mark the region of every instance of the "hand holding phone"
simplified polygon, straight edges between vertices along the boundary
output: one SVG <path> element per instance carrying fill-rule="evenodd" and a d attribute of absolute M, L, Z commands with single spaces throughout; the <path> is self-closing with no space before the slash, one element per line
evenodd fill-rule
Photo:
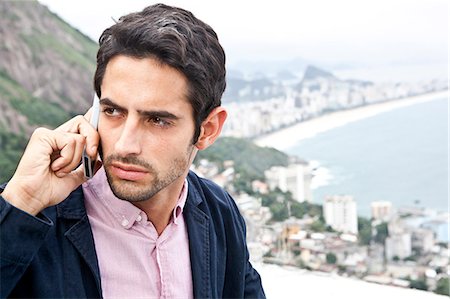
<path fill-rule="evenodd" d="M 88 156 L 86 152 L 86 148 L 84 148 L 82 155 L 82 161 L 84 170 L 84 174 L 87 179 L 89 179 L 93 177 L 95 168 L 96 159 L 92 159 Z M 97 130 L 99 117 L 99 112 L 100 108 L 99 99 L 96 93 L 95 92 L 94 96 L 90 121 L 91 126 L 96 130 Z"/>
<path fill-rule="evenodd" d="M 99 117 L 99 99 L 95 96 L 92 109 L 88 115 L 90 115 L 90 123 L 85 116 L 78 115 L 53 130 L 45 128 L 37 128 L 32 134 L 14 174 L 1 194 L 3 198 L 14 206 L 32 215 L 36 215 L 45 208 L 60 203 L 75 189 L 85 182 L 86 178 L 91 178 L 94 174 L 97 159 L 93 157 L 99 147 L 99 137 L 96 129 Z M 94 158 L 94 162 L 86 153 Z M 83 165 L 79 165 L 82 159 Z"/>

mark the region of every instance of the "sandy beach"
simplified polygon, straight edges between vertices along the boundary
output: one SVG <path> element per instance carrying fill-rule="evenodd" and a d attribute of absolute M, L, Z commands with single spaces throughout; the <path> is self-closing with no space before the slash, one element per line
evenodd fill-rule
<path fill-rule="evenodd" d="M 400 108 L 448 97 L 448 91 L 437 92 L 380 103 L 357 108 L 349 110 L 340 111 L 331 113 L 303 122 L 294 125 L 255 139 L 254 141 L 257 145 L 273 147 L 280 150 L 284 150 L 294 145 L 301 140 L 313 137 L 318 134 L 324 132 L 343 126 L 347 124 L 374 116 L 378 114 L 394 110 Z"/>

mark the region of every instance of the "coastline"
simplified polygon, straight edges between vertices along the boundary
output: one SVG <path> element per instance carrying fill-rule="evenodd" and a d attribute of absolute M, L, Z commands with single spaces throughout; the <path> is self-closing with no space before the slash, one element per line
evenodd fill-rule
<path fill-rule="evenodd" d="M 333 112 L 313 119 L 298 123 L 275 132 L 254 139 L 254 143 L 260 146 L 272 147 L 282 151 L 287 149 L 302 140 L 313 137 L 319 134 L 345 125 L 357 121 L 372 117 L 379 114 L 397 109 L 431 101 L 445 97 L 448 98 L 448 91 L 440 91 L 431 93 L 399 99 L 389 101 L 360 107 L 353 109 Z"/>

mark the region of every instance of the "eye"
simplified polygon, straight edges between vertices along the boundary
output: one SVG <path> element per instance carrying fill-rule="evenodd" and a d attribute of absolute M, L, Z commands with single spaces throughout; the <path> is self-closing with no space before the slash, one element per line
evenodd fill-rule
<path fill-rule="evenodd" d="M 160 117 L 153 117 L 149 119 L 150 122 L 159 127 L 167 127 L 171 125 L 172 124 L 168 121 Z"/>
<path fill-rule="evenodd" d="M 106 115 L 111 116 L 115 116 L 119 115 L 119 111 L 120 112 L 117 108 L 107 107 L 103 109 L 103 111 Z"/>

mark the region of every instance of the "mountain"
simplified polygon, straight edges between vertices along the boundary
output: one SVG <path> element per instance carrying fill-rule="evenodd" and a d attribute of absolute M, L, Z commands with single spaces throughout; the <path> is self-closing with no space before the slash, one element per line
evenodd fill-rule
<path fill-rule="evenodd" d="M 239 77 L 234 77 L 230 75 L 227 75 L 227 86 L 222 100 L 224 103 L 235 102 L 258 101 L 265 100 L 276 97 L 284 95 L 285 91 L 283 87 L 279 84 L 266 77 L 261 74 L 257 74 L 256 78 L 250 79 L 246 79 Z"/>
<path fill-rule="evenodd" d="M 304 74 L 303 80 L 313 80 L 318 78 L 337 79 L 333 74 L 329 72 L 314 66 L 311 65 L 307 67 Z"/>
<path fill-rule="evenodd" d="M 198 165 L 201 160 L 205 159 L 211 162 L 215 162 L 221 165 L 228 160 L 234 160 L 236 172 L 246 176 L 248 183 L 256 179 L 263 179 L 264 171 L 273 166 L 287 166 L 289 163 L 289 156 L 286 154 L 273 148 L 267 147 L 262 147 L 255 145 L 252 141 L 231 137 L 221 137 L 210 147 L 198 153 L 195 159 L 194 164 Z"/>
<path fill-rule="evenodd" d="M 20 131 L 29 133 L 31 128 L 40 125 L 57 125 L 59 120 L 65 119 L 65 116 L 80 113 L 87 109 L 93 94 L 92 79 L 95 67 L 97 44 L 65 22 L 36 1 L 0 1 L 0 34 L 2 42 L 0 49 L 0 86 L 1 90 L 0 99 L 4 107 L 3 112 L 8 111 L 6 115 L 7 130 L 16 133 Z M 21 118 L 10 117 L 18 114 L 25 116 L 26 122 Z"/>
<path fill-rule="evenodd" d="M 234 69 L 246 70 L 246 72 L 254 73 L 261 72 L 267 75 L 271 74 L 275 74 L 281 71 L 288 71 L 296 73 L 299 72 L 303 72 L 307 65 L 311 64 L 312 62 L 308 60 L 304 59 L 300 57 L 295 57 L 297 58 L 289 59 L 278 58 L 276 59 L 267 59 L 245 60 L 241 60 L 234 63 L 230 63 L 230 67 Z"/>
<path fill-rule="evenodd" d="M 17 164 L 30 133 L 38 126 L 55 127 L 74 115 L 82 113 L 88 109 L 93 95 L 93 85 L 92 80 L 95 69 L 96 53 L 98 47 L 97 43 L 93 41 L 72 27 L 37 1 L 2 1 L 0 3 L 0 158 L 0 180 L 4 181 L 9 178 Z"/>

